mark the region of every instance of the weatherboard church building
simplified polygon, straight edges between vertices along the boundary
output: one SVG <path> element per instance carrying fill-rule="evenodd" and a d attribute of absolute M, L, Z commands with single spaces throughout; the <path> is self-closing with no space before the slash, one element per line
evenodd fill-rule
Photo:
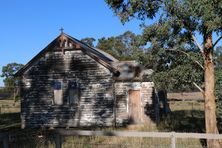
<path fill-rule="evenodd" d="M 80 41 L 62 32 L 58 37 L 57 37 L 34 57 L 23 67 L 15 74 L 21 78 L 21 83 L 19 84 L 21 99 L 21 114 L 22 128 L 29 127 L 38 127 L 42 126 L 51 127 L 68 127 L 115 126 L 119 126 L 130 123 L 143 123 L 152 119 L 156 120 L 158 117 L 158 99 L 154 94 L 154 83 L 144 80 L 149 75 L 151 70 L 144 70 L 141 65 L 134 61 L 120 61 L 109 54 L 97 48 L 91 47 Z"/>

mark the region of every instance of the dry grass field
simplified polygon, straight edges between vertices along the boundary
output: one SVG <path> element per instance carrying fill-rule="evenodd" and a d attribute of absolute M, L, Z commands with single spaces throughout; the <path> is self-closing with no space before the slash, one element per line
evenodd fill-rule
<path fill-rule="evenodd" d="M 0 100 L 0 113 L 16 113 L 20 112 L 20 102 L 19 101 L 15 102 L 13 101 L 15 100 Z"/>
<path fill-rule="evenodd" d="M 179 93 L 168 93 L 167 96 L 168 100 L 176 100 L 181 101 L 183 100 L 186 101 L 184 100 L 189 101 L 187 100 L 193 101 L 197 100 L 198 101 L 202 101 L 204 100 L 203 96 L 201 92 L 183 92 Z"/>
<path fill-rule="evenodd" d="M 0 131 L 5 130 L 17 128 L 21 127 L 20 126 L 20 102 L 14 102 L 14 100 L 0 100 Z"/>
<path fill-rule="evenodd" d="M 111 130 L 142 131 L 169 132 L 173 131 L 178 132 L 204 132 L 204 114 L 203 101 L 201 101 L 201 94 L 199 93 L 187 94 L 189 93 L 169 93 L 168 95 L 171 112 L 165 115 L 166 114 L 162 114 L 160 123 L 156 125 L 152 122 L 141 125 L 130 125 L 125 127 L 117 128 L 112 127 L 108 128 L 99 128 L 93 130 Z M 100 137 L 92 136 L 88 137 L 82 136 L 72 136 L 70 137 L 64 137 L 62 146 L 66 148 L 73 147 L 86 148 L 123 147 L 127 147 L 135 148 L 139 147 L 143 148 L 148 147 L 170 147 L 170 139 L 162 138 L 138 138 L 116 137 Z M 53 141 L 51 141 L 50 136 L 46 136 L 50 139 L 45 138 L 39 138 L 39 129 L 37 132 L 20 130 L 20 115 L 19 102 L 14 104 L 13 100 L 0 100 L 1 113 L 0 116 L 0 131 L 11 130 L 21 132 L 20 134 L 26 137 L 26 139 L 19 140 L 14 143 L 19 143 L 22 147 L 27 144 L 28 143 L 33 147 L 44 147 L 44 143 L 49 147 L 54 147 Z M 196 139 L 177 139 L 177 147 L 198 147 L 196 148 L 203 147 L 203 141 Z"/>

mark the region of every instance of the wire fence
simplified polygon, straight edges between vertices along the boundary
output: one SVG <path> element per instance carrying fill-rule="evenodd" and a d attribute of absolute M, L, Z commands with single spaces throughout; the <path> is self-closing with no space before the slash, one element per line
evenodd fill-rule
<path fill-rule="evenodd" d="M 34 130 L 28 129 L 30 130 L 22 130 L 18 132 L 8 133 L 4 133 L 0 134 L 0 147 L 7 148 L 11 147 L 16 148 L 30 148 L 28 147 L 36 148 L 34 147 L 52 148 L 56 147 L 57 148 L 110 148 L 145 148 L 149 147 L 150 148 L 199 148 L 206 147 L 205 139 L 222 139 L 222 135 L 220 134 L 191 133 L 162 132 L 146 132 L 124 131 L 96 131 L 82 130 L 64 129 L 44 130 L 42 129 Z"/>

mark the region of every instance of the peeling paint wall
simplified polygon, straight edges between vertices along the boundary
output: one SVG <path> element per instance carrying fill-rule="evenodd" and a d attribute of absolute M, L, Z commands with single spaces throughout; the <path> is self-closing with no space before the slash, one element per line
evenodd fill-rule
<path fill-rule="evenodd" d="M 128 94 L 129 90 L 140 90 L 141 95 L 140 96 L 141 100 L 142 120 L 144 121 L 150 117 L 153 118 L 155 111 L 153 105 L 155 102 L 155 98 L 153 94 L 154 83 L 150 82 L 115 82 L 112 73 L 106 68 L 87 55 L 79 48 L 69 51 L 57 51 L 50 50 L 32 65 L 23 75 L 21 89 L 21 116 L 23 127 L 35 127 L 39 126 L 62 127 L 93 126 L 113 126 L 115 125 L 120 126 L 129 123 L 129 98 Z M 70 82 L 73 82 L 77 85 L 75 91 L 79 91 L 78 100 L 72 101 L 69 100 L 70 90 L 69 86 Z M 57 103 L 54 99 L 57 92 L 55 89 L 59 89 L 62 96 L 62 102 Z M 61 82 L 61 86 L 54 86 L 54 82 Z"/>
<path fill-rule="evenodd" d="M 113 87 L 112 73 L 100 64 L 85 54 L 80 50 L 75 50 L 73 51 L 59 52 L 49 52 L 31 67 L 23 76 L 23 78 L 21 108 L 21 113 L 23 121 L 28 126 L 38 126 L 42 124 L 50 126 L 89 126 L 98 125 L 109 126 L 113 125 L 113 98 L 112 85 Z M 68 99 L 69 89 L 68 84 L 71 80 L 79 84 L 79 88 L 80 94 L 78 103 L 70 106 Z M 63 105 L 56 105 L 54 102 L 54 95 L 53 82 L 58 80 L 62 82 Z"/>

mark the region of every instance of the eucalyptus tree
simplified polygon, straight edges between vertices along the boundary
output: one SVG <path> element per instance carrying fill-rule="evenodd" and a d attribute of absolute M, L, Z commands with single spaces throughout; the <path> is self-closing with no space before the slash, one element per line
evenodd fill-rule
<path fill-rule="evenodd" d="M 20 68 L 24 66 L 23 64 L 13 63 L 8 63 L 7 65 L 2 67 L 2 74 L 0 76 L 1 77 L 5 78 L 3 80 L 6 90 L 7 89 L 14 89 L 16 82 L 17 84 L 17 79 L 14 75 Z"/>
<path fill-rule="evenodd" d="M 141 53 L 143 53 L 144 48 L 145 49 L 142 45 L 141 47 L 139 41 L 140 36 L 133 33 L 129 31 L 127 31 L 122 34 L 117 36 L 112 36 L 107 38 L 103 37 L 99 39 L 96 47 L 105 51 L 109 53 L 115 57 L 120 60 L 136 60 L 136 54 Z"/>
<path fill-rule="evenodd" d="M 200 64 L 204 71 L 204 89 L 199 88 L 203 93 L 205 100 L 205 125 L 207 133 L 218 133 L 216 117 L 216 107 L 214 89 L 215 91 L 214 59 L 213 54 L 213 50 L 222 37 L 222 0 L 151 0 L 105 0 L 110 7 L 116 15 L 120 17 L 122 24 L 135 18 L 141 20 L 144 29 L 143 34 L 143 39 L 144 43 L 151 42 L 152 46 L 156 46 L 160 48 L 168 49 L 173 50 L 178 50 L 179 45 L 192 45 L 193 43 L 198 47 L 203 59 L 203 67 L 200 62 Z M 222 147 L 219 140 L 207 140 L 207 144 L 209 148 L 218 147 Z M 151 23 L 151 25 L 146 25 L 149 20 L 154 20 L 154 23 Z M 217 39 L 213 38 L 213 34 L 217 34 Z M 199 44 L 197 38 L 201 39 Z"/>

